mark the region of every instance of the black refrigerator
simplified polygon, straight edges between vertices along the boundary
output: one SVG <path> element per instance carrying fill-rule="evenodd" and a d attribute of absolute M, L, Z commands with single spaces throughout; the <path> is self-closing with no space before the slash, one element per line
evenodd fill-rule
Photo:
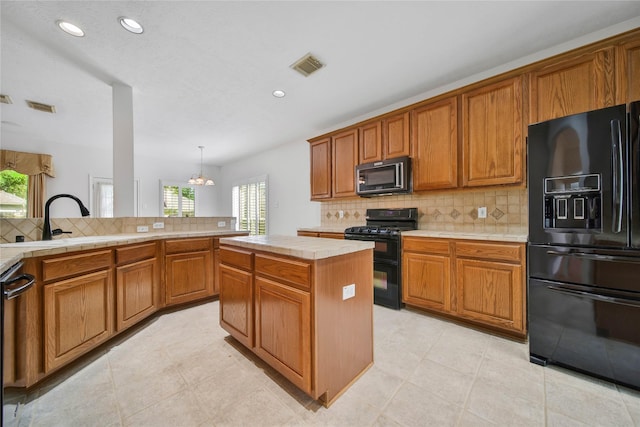
<path fill-rule="evenodd" d="M 640 101 L 551 120 L 530 125 L 528 131 L 529 238 L 528 249 L 528 312 L 530 361 L 542 365 L 553 363 L 629 386 L 640 389 L 640 145 L 639 130 Z"/>

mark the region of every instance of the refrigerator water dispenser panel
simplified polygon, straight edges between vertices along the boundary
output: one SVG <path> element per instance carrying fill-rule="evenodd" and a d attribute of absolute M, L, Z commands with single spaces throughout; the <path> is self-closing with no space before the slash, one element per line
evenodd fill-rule
<path fill-rule="evenodd" d="M 545 178 L 544 193 L 544 229 L 566 229 L 597 230 L 601 229 L 601 180 L 598 174 Z"/>

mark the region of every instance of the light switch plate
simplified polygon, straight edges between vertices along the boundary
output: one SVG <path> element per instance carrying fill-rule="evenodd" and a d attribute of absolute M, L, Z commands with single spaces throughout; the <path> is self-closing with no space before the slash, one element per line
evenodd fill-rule
<path fill-rule="evenodd" d="M 154 222 L 153 225 L 153 229 L 164 229 L 164 222 Z"/>
<path fill-rule="evenodd" d="M 149 227 L 147 226 L 137 226 L 137 232 L 147 232 L 149 231 Z"/>
<path fill-rule="evenodd" d="M 351 285 L 344 286 L 343 289 L 343 298 L 341 299 L 346 300 L 355 297 L 355 284 L 349 284 Z"/>
<path fill-rule="evenodd" d="M 218 221 L 218 227 L 225 227 L 226 225 L 226 221 Z"/>

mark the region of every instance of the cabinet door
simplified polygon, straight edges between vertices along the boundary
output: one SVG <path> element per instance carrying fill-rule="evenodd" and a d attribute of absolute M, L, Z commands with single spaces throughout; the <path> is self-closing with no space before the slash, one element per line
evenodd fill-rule
<path fill-rule="evenodd" d="M 450 311 L 450 272 L 451 268 L 449 256 L 408 252 L 404 252 L 403 257 L 403 301 L 407 304 L 446 312 Z"/>
<path fill-rule="evenodd" d="M 112 335 L 114 319 L 113 312 L 113 290 L 111 270 L 105 270 L 62 281 L 52 283 L 44 286 L 44 330 L 45 372 L 48 372 L 72 360 L 106 340 Z"/>
<path fill-rule="evenodd" d="M 623 44 L 619 46 L 616 55 L 618 63 L 616 67 L 618 96 L 617 97 L 617 104 L 627 103 L 640 100 L 640 40 L 635 40 Z"/>
<path fill-rule="evenodd" d="M 456 188 L 458 172 L 457 146 L 458 142 L 457 123 L 457 98 L 453 97 L 436 103 L 412 110 L 412 117 L 413 183 L 414 191 L 449 188 Z"/>
<path fill-rule="evenodd" d="M 256 286 L 256 319 L 255 323 L 256 343 L 256 353 L 295 385 L 307 393 L 311 393 L 311 317 L 310 294 L 306 292 L 257 276 L 255 280 Z"/>
<path fill-rule="evenodd" d="M 376 121 L 362 126 L 359 129 L 359 163 L 368 163 L 382 160 L 383 155 L 382 150 L 382 128 L 381 121 Z"/>
<path fill-rule="evenodd" d="M 220 323 L 222 327 L 240 342 L 248 348 L 252 348 L 254 340 L 253 327 L 254 320 L 253 315 L 253 282 L 252 273 L 221 264 L 220 267 Z"/>
<path fill-rule="evenodd" d="M 523 147 L 523 125 L 522 76 L 476 89 L 462 95 L 463 186 L 469 187 L 519 183 L 522 179 Z"/>
<path fill-rule="evenodd" d="M 331 198 L 331 147 L 330 138 L 326 138 L 321 140 L 310 143 L 310 175 L 311 189 L 310 187 L 311 200 Z"/>
<path fill-rule="evenodd" d="M 158 307 L 157 299 L 159 282 L 158 263 L 156 258 L 154 258 L 119 267 L 116 270 L 117 308 L 117 330 L 120 331 L 134 324 L 147 317 L 156 311 Z"/>
<path fill-rule="evenodd" d="M 406 112 L 384 119 L 383 122 L 382 132 L 383 140 L 383 157 L 387 159 L 411 155 L 410 154 L 410 112 Z"/>
<path fill-rule="evenodd" d="M 211 251 L 194 252 L 175 254 L 166 256 L 166 275 L 165 279 L 166 287 L 166 304 L 169 305 L 193 301 L 213 295 L 213 263 Z"/>
<path fill-rule="evenodd" d="M 220 249 L 215 249 L 214 252 L 214 295 L 219 295 L 220 291 Z"/>
<path fill-rule="evenodd" d="M 560 117 L 615 105 L 614 59 L 614 48 L 587 54 L 558 64 L 556 63 L 531 73 L 530 86 L 530 123 L 534 123 Z"/>
<path fill-rule="evenodd" d="M 339 133 L 332 137 L 333 162 L 332 160 L 333 194 L 333 198 L 356 196 L 355 189 L 355 167 L 358 161 L 358 129 L 352 129 Z"/>
<path fill-rule="evenodd" d="M 496 261 L 489 261 L 459 258 L 456 261 L 456 266 L 458 301 L 458 314 L 463 317 L 484 322 L 501 328 L 518 332 L 524 332 L 523 287 L 524 278 L 522 266 Z"/>

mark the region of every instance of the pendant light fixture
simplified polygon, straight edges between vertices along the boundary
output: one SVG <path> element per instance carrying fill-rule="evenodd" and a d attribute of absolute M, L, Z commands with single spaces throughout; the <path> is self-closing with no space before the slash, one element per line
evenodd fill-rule
<path fill-rule="evenodd" d="M 193 185 L 205 186 L 209 186 L 216 185 L 212 179 L 204 177 L 202 172 L 203 160 L 203 152 L 204 146 L 198 146 L 201 152 L 200 174 L 198 176 L 194 175 L 188 180 L 188 184 Z"/>

